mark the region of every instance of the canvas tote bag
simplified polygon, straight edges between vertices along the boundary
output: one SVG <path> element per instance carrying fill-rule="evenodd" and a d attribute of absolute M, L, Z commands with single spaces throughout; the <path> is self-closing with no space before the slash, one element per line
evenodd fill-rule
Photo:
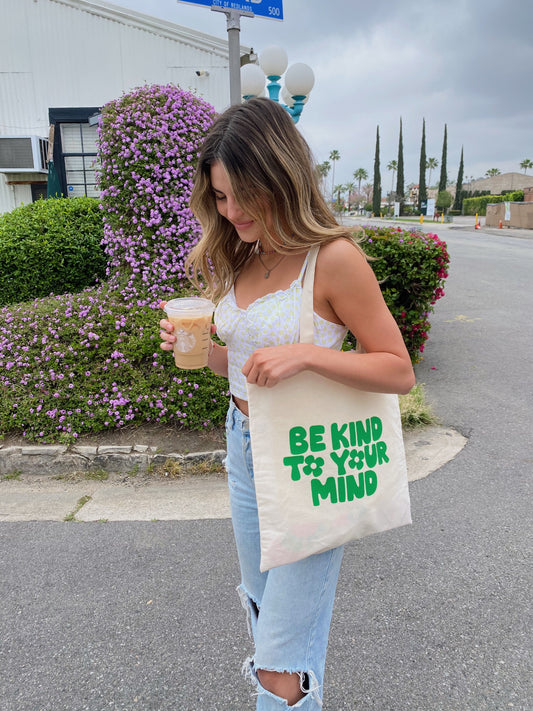
<path fill-rule="evenodd" d="M 406 462 L 397 395 L 365 392 L 348 387 L 309 371 L 304 371 L 270 388 L 247 384 L 250 416 L 250 429 L 261 543 L 261 571 L 299 560 L 358 538 L 411 523 Z M 318 247 L 310 250 L 303 288 L 300 323 L 300 342 L 313 343 L 313 284 Z"/>

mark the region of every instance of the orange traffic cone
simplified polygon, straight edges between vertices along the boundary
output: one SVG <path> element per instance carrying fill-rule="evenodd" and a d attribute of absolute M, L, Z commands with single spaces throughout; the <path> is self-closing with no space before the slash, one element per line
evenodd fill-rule
<path fill-rule="evenodd" d="M 480 223 L 477 223 L 476 221 L 475 228 L 476 229 L 480 229 Z"/>
<path fill-rule="evenodd" d="M 502 229 L 503 228 L 503 224 L 501 219 L 499 222 L 499 229 Z"/>

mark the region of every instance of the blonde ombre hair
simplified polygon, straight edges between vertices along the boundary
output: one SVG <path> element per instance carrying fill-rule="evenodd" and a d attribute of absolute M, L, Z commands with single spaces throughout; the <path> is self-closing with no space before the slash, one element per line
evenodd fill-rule
<path fill-rule="evenodd" d="M 254 255 L 257 245 L 243 242 L 230 222 L 219 214 L 210 178 L 210 167 L 217 162 L 223 166 L 228 176 L 236 201 L 249 216 L 260 224 L 280 254 L 294 254 L 339 238 L 354 239 L 350 231 L 338 224 L 320 192 L 314 160 L 308 145 L 283 107 L 268 98 L 254 98 L 242 104 L 230 107 L 213 124 L 202 146 L 189 206 L 202 227 L 202 237 L 186 259 L 186 270 L 192 282 L 216 302 L 230 289 L 238 273 Z M 269 212 L 271 228 L 266 225 Z"/>

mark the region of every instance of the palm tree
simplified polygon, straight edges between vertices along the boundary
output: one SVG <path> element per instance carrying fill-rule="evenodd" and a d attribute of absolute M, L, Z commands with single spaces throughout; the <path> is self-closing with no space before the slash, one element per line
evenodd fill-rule
<path fill-rule="evenodd" d="M 429 169 L 428 185 L 428 189 L 431 185 L 431 172 L 438 167 L 439 164 L 437 159 L 435 158 L 428 158 L 426 164 L 426 168 Z"/>
<path fill-rule="evenodd" d="M 394 182 L 395 174 L 397 170 L 398 166 L 397 160 L 392 160 L 388 163 L 387 168 L 392 171 L 391 197 L 392 195 L 394 186 Z"/>
<path fill-rule="evenodd" d="M 340 213 L 342 202 L 341 196 L 344 194 L 345 190 L 345 185 L 341 184 L 340 184 L 333 186 L 333 195 L 337 195 L 335 207 Z"/>
<path fill-rule="evenodd" d="M 322 163 L 318 164 L 316 167 L 322 189 L 325 194 L 325 181 L 328 174 L 331 168 L 331 164 L 327 160 Z"/>
<path fill-rule="evenodd" d="M 329 160 L 333 162 L 332 171 L 332 201 L 333 199 L 333 195 L 335 191 L 334 187 L 335 183 L 335 165 L 336 161 L 340 160 L 340 154 L 338 150 L 332 150 L 329 156 Z"/>
<path fill-rule="evenodd" d="M 361 182 L 364 180 L 368 180 L 368 175 L 367 171 L 363 168 L 358 168 L 353 174 L 353 178 L 358 181 L 358 193 L 361 193 Z"/>
<path fill-rule="evenodd" d="M 527 174 L 527 169 L 529 169 L 533 168 L 533 161 L 529 159 L 524 159 L 520 164 L 520 168 L 522 168 L 523 169 L 525 174 Z"/>
<path fill-rule="evenodd" d="M 490 168 L 492 169 L 487 170 L 485 175 L 487 176 L 485 177 L 494 177 L 500 175 L 501 175 L 501 171 L 499 169 L 495 168 Z"/>
<path fill-rule="evenodd" d="M 372 203 L 373 187 L 372 183 L 368 183 L 363 186 L 362 190 L 362 194 L 363 194 L 367 203 Z"/>
<path fill-rule="evenodd" d="M 351 208 L 351 205 L 350 198 L 352 194 L 355 190 L 356 186 L 354 182 L 349 182 L 344 185 L 346 191 L 348 195 L 348 201 L 347 199 L 348 205 L 348 210 L 352 209 Z"/>

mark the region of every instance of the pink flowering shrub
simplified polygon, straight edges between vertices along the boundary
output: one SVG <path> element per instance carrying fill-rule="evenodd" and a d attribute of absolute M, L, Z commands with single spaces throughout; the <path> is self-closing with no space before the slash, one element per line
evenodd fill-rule
<path fill-rule="evenodd" d="M 191 291 L 183 273 L 183 259 L 198 238 L 198 227 L 187 206 L 194 166 L 201 142 L 215 115 L 212 106 L 172 85 L 141 88 L 104 107 L 100 132 L 102 204 L 109 281 L 95 288 L 0 308 L 0 433 L 19 433 L 35 442 L 74 441 L 82 434 L 149 421 L 174 423 L 196 429 L 221 424 L 227 408 L 227 381 L 207 370 L 183 371 L 176 369 L 172 355 L 160 350 L 159 323 L 162 313 L 157 306 L 160 298 Z"/>
<path fill-rule="evenodd" d="M 437 300 L 444 296 L 444 282 L 448 275 L 449 257 L 446 244 L 434 234 L 392 227 L 377 228 L 365 227 L 365 237 L 360 245 L 367 254 L 375 258 L 371 265 L 381 285 L 383 296 L 402 333 L 413 362 L 418 362 L 423 352 L 430 328 L 429 317 Z"/>

